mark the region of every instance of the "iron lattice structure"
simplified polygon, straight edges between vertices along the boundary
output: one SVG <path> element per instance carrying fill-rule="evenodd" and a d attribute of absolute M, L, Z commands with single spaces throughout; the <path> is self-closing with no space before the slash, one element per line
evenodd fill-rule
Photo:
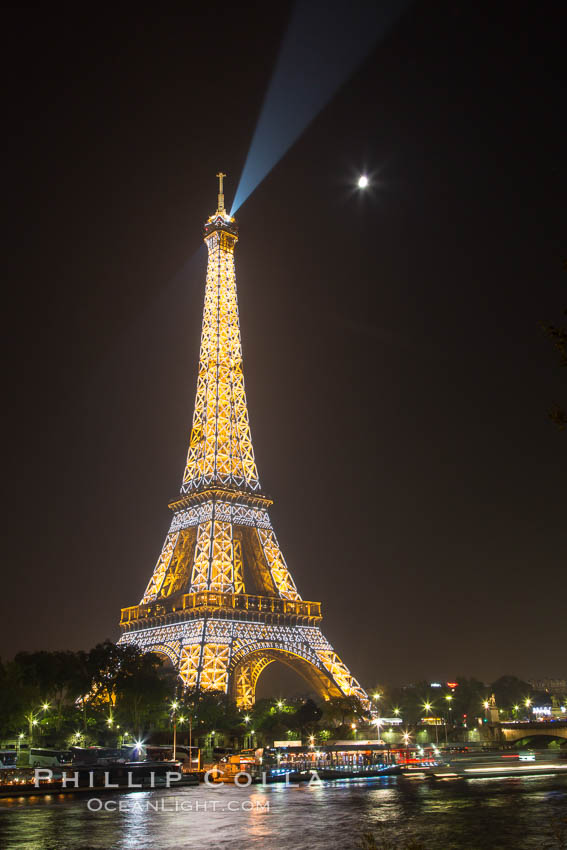
<path fill-rule="evenodd" d="M 326 699 L 335 696 L 356 696 L 368 708 L 367 695 L 320 631 L 321 603 L 302 600 L 287 565 L 267 512 L 272 502 L 261 491 L 251 436 L 244 382 L 234 260 L 234 251 L 238 236 L 236 221 L 224 210 L 223 174 L 219 174 L 220 186 L 217 211 L 206 221 L 204 237 L 209 251 L 196 397 L 188 454 L 179 498 L 170 504 L 174 515 L 158 561 L 139 605 L 122 609 L 120 643 L 135 643 L 143 649 L 166 655 L 177 669 L 185 687 L 230 693 L 242 709 L 253 705 L 258 677 L 268 664 L 280 660 L 295 669 Z"/>

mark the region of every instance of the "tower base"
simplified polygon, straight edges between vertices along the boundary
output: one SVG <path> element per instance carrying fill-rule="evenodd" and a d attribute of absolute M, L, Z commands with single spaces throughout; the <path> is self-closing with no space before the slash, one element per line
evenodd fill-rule
<path fill-rule="evenodd" d="M 144 651 L 162 654 L 170 660 L 186 688 L 207 691 L 219 691 L 230 694 L 240 709 L 247 709 L 254 705 L 256 685 L 259 677 L 266 666 L 275 661 L 283 662 L 300 674 L 322 699 L 345 696 L 353 696 L 359 699 L 365 708 L 369 708 L 367 694 L 352 675 L 318 627 L 293 624 L 282 625 L 261 621 L 236 620 L 205 616 L 192 620 L 126 631 L 118 643 L 136 645 Z"/>

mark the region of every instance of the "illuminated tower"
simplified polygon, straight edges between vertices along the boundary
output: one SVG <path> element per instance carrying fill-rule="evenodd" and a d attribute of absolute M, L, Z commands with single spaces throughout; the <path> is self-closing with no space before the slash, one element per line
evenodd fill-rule
<path fill-rule="evenodd" d="M 171 660 L 187 688 L 229 692 L 241 708 L 253 705 L 258 677 L 266 666 L 277 659 L 297 670 L 324 698 L 343 695 L 358 697 L 368 707 L 368 697 L 320 631 L 321 603 L 302 600 L 277 541 L 268 512 L 272 500 L 262 494 L 253 449 L 245 393 L 233 250 L 239 237 L 235 220 L 224 210 L 223 173 L 219 173 L 218 209 L 206 222 L 203 236 L 209 250 L 196 397 L 188 454 L 179 498 L 168 505 L 174 511 L 170 529 L 140 604 L 122 610 L 120 643 L 135 643 L 143 649 L 163 654 Z"/>

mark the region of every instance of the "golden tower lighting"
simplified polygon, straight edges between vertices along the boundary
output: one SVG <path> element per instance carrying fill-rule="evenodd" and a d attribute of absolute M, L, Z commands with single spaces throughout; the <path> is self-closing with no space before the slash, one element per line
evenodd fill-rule
<path fill-rule="evenodd" d="M 235 219 L 227 214 L 224 203 L 223 175 L 220 171 L 217 211 L 205 222 L 204 239 L 209 249 L 196 395 L 187 459 L 179 498 L 169 505 L 174 515 L 160 555 L 139 605 L 122 609 L 120 642 L 165 655 L 173 664 L 186 688 L 229 693 L 242 709 L 253 706 L 257 679 L 268 664 L 278 660 L 297 670 L 325 700 L 334 696 L 356 696 L 369 708 L 369 698 L 321 632 L 321 602 L 302 601 L 271 525 L 268 509 L 272 503 L 261 491 L 251 436 L 244 381 L 234 259 L 238 231 Z"/>

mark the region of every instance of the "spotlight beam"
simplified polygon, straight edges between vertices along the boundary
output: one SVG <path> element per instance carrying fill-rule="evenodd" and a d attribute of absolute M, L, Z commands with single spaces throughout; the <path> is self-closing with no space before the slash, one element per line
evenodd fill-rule
<path fill-rule="evenodd" d="M 233 215 L 290 148 L 343 84 L 361 64 L 378 41 L 383 39 L 404 10 L 409 0 L 385 0 L 381 2 L 357 0 L 337 0 L 332 4 L 318 0 L 299 0 L 294 9 L 268 89 L 247 156 L 230 214 Z"/>

